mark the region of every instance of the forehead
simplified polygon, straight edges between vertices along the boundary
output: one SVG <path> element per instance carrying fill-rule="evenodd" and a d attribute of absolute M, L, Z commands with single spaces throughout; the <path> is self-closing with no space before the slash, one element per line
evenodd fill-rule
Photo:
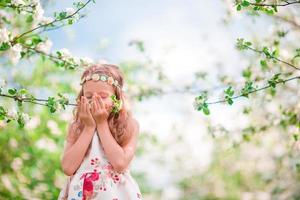
<path fill-rule="evenodd" d="M 89 93 L 93 94 L 94 92 L 97 93 L 104 92 L 102 93 L 107 93 L 111 94 L 114 93 L 113 86 L 109 85 L 107 82 L 99 81 L 87 80 L 83 85 L 83 90 L 84 94 L 88 94 Z"/>

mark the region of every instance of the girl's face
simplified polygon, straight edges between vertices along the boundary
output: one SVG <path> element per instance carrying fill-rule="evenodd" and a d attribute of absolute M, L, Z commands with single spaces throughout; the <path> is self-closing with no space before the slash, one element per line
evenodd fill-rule
<path fill-rule="evenodd" d="M 112 109 L 113 103 L 111 97 L 114 93 L 113 86 L 108 84 L 107 82 L 88 80 L 90 81 L 86 81 L 83 85 L 83 94 L 88 100 L 90 104 L 91 105 L 92 102 L 92 96 L 96 94 L 97 94 L 101 97 L 107 111 L 110 113 L 111 109 Z"/>

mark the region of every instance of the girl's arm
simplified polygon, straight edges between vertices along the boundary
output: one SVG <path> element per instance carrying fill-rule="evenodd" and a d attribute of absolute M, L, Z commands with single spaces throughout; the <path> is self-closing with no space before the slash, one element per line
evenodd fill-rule
<path fill-rule="evenodd" d="M 137 144 L 137 140 L 139 131 L 139 126 L 138 122 L 134 119 L 132 122 L 131 127 L 132 135 L 130 139 L 126 143 L 126 144 L 121 147 L 116 141 L 114 137 L 112 135 L 109 128 L 108 122 L 103 123 L 101 124 L 97 124 L 97 131 L 105 152 L 107 156 L 115 171 L 119 172 L 120 173 L 124 171 L 127 167 L 134 156 Z"/>
<path fill-rule="evenodd" d="M 66 146 L 61 161 L 61 165 L 64 173 L 69 176 L 73 175 L 80 165 L 84 157 L 90 143 L 94 134 L 94 128 L 87 127 L 85 126 L 76 141 L 74 141 L 74 129 L 69 129 L 68 134 L 66 142 Z"/>

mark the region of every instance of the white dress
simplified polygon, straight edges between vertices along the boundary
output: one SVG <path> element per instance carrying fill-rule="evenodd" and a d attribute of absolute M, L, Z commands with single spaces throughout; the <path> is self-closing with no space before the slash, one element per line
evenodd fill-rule
<path fill-rule="evenodd" d="M 124 172 L 120 173 L 114 171 L 112 166 L 110 162 L 108 161 L 96 130 L 95 131 L 92 141 L 89 146 L 88 150 L 80 166 L 76 172 L 71 176 L 67 180 L 64 186 L 61 190 L 58 199 L 59 200 L 67 199 L 68 200 L 86 200 L 90 199 L 99 200 L 141 200 L 142 196 L 139 187 L 137 183 L 133 178 L 130 173 L 129 167 Z M 69 195 L 66 197 L 67 193 Z"/>

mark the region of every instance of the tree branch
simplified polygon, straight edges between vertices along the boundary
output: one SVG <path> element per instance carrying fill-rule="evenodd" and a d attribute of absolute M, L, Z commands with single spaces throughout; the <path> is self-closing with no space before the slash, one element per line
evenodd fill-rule
<path fill-rule="evenodd" d="M 53 20 L 53 21 L 36 27 L 23 33 L 19 35 L 14 38 L 13 39 L 11 42 L 12 44 L 16 43 L 17 40 L 25 35 L 26 35 L 34 31 L 43 27 L 45 27 L 53 24 L 60 21 L 70 18 L 76 14 L 82 9 L 89 3 L 93 0 L 89 0 L 84 4 L 83 5 L 83 6 L 79 8 L 73 13 L 72 14 L 67 16 L 63 18 Z"/>
<path fill-rule="evenodd" d="M 253 3 L 249 2 L 250 5 L 257 6 L 273 7 L 281 7 L 290 5 L 295 4 L 299 4 L 300 2 L 300 1 L 294 1 L 288 2 L 290 1 L 283 1 L 286 3 L 280 4 L 275 4 L 259 3 Z"/>
<path fill-rule="evenodd" d="M 230 98 L 232 99 L 236 99 L 252 93 L 267 89 L 268 88 L 272 87 L 271 84 L 269 84 L 265 86 L 257 89 L 255 89 L 247 93 L 239 95 L 232 97 Z M 288 79 L 281 80 L 276 82 L 276 85 L 280 83 L 285 83 L 296 79 L 300 79 L 300 76 L 295 76 L 297 77 L 293 77 Z M 225 99 L 223 99 L 218 101 L 212 102 L 207 102 L 207 104 L 211 104 L 224 103 L 228 101 Z"/>

